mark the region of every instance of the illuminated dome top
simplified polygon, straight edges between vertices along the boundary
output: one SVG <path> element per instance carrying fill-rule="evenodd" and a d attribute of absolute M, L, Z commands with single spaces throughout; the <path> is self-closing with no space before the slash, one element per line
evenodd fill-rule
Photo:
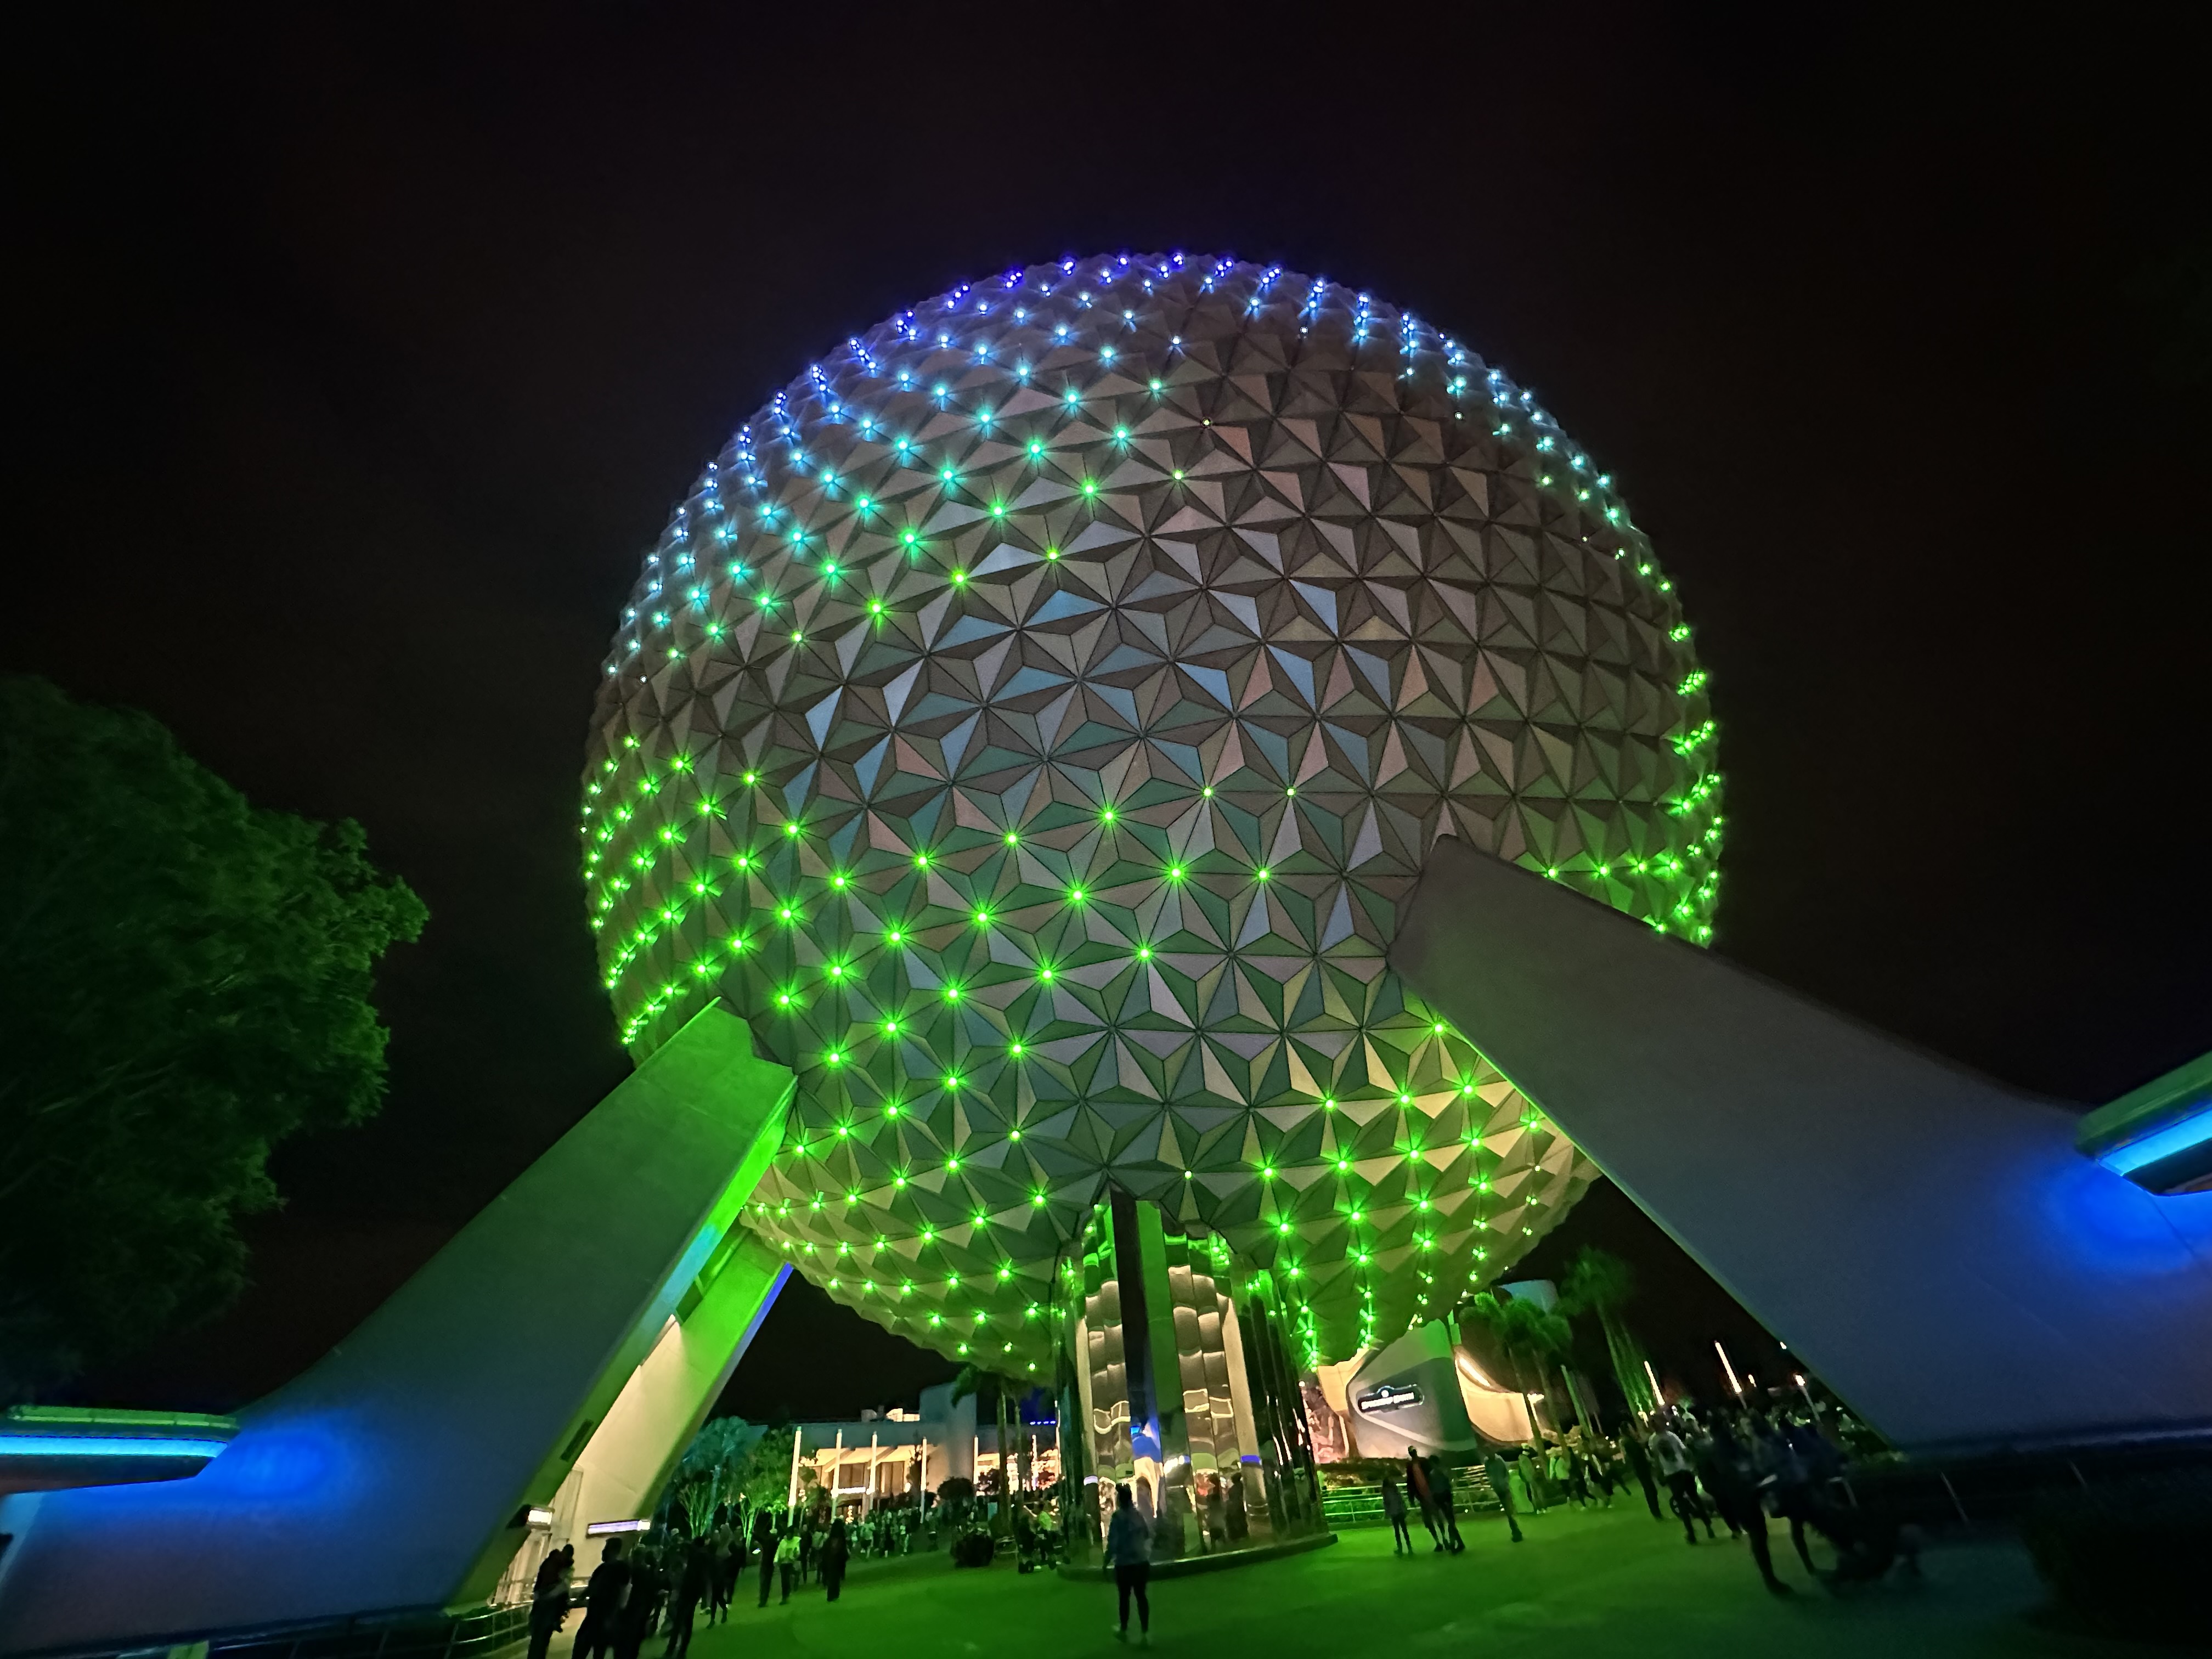
<path fill-rule="evenodd" d="M 594 721 L 583 824 L 592 925 L 626 1040 L 642 1053 L 719 994 L 799 1081 L 785 1146 L 747 1219 L 830 1293 L 921 1344 L 1016 1369 L 1045 1363 L 1052 1266 L 1109 1177 L 1277 1272 L 1302 1313 L 1310 1361 L 1390 1338 L 1496 1276 L 1557 1219 L 1593 1173 L 1586 1160 L 1384 965 L 1395 915 L 1436 837 L 1454 835 L 1694 940 L 1709 937 L 1720 832 L 1712 725 L 1677 602 L 1607 477 L 1507 378 L 1413 316 L 1323 279 L 1210 257 L 1111 256 L 1037 265 L 955 289 L 851 339 L 773 398 L 707 470 L 649 556 L 607 664 Z"/>

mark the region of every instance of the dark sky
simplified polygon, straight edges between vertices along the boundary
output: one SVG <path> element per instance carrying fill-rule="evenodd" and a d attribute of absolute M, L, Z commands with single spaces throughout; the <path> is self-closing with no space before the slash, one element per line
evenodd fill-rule
<path fill-rule="evenodd" d="M 1462 5 L 1436 26 L 1391 8 L 793 9 L 779 35 L 750 6 L 481 10 L 431 29 L 377 21 L 384 8 L 294 7 L 220 35 L 115 20 L 17 57 L 10 249 L 11 544 L 0 664 L 149 710 L 260 803 L 358 820 L 432 909 L 423 942 L 390 958 L 391 1101 L 373 1127 L 286 1147 L 276 1162 L 289 1207 L 252 1224 L 257 1285 L 235 1313 L 84 1388 L 114 1404 L 231 1405 L 313 1358 L 624 1073 L 585 931 L 572 825 L 596 666 L 641 550 L 728 430 L 820 351 L 901 304 L 976 273 L 1064 252 L 1164 247 L 1235 252 L 1358 283 L 1432 317 L 1516 376 L 1615 474 L 1676 577 L 1712 677 L 1731 817 L 1718 949 L 1784 982 L 2014 1084 L 2097 1102 L 2212 1048 L 2212 839 L 2206 822 L 2211 560 L 2203 40 L 2157 12 L 2100 8 L 2093 38 L 1942 35 L 1924 9 L 1895 26 L 1812 13 Z M 730 1400 L 751 1413 L 851 1408 L 942 1375 L 937 1363 L 796 1290 L 768 1325 Z M 1544 1261 L 1591 1237 L 1638 1255 L 1662 1353 L 1688 1365 L 1737 1316 L 1614 1194 L 1574 1217 Z"/>

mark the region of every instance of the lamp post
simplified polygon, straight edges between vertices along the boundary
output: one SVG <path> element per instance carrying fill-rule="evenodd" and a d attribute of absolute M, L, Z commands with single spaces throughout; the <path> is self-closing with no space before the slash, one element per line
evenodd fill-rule
<path fill-rule="evenodd" d="M 1743 1398 L 1744 1390 L 1722 1343 L 1717 1339 L 1714 1345 L 1720 1359 L 1727 1381 L 1741 1403 Z"/>

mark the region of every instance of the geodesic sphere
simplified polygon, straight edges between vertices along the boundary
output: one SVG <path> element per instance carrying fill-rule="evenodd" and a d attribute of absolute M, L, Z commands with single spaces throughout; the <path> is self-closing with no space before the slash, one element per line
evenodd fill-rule
<path fill-rule="evenodd" d="M 776 395 L 708 469 L 648 557 L 605 668 L 586 777 L 585 860 L 601 960 L 627 1041 L 643 1053 L 719 995 L 799 1082 L 785 1144 L 746 1218 L 829 1293 L 921 1344 L 1015 1370 L 1047 1365 L 1054 1263 L 1109 1179 L 1271 1271 L 1297 1309 L 1309 1363 L 1390 1338 L 1498 1275 L 1555 1220 L 1593 1173 L 1572 1146 L 1384 965 L 1395 914 L 1437 837 L 1454 835 L 1695 940 L 1709 937 L 1719 830 L 1712 726 L 1678 605 L 1609 482 L 1524 392 L 1413 316 L 1326 281 L 1218 258 L 1118 255 L 1037 265 L 957 288 L 848 342 Z"/>

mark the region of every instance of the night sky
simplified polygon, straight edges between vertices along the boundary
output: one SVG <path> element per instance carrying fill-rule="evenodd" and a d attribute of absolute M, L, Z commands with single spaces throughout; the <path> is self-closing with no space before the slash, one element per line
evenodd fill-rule
<path fill-rule="evenodd" d="M 1780 981 L 2013 1084 L 2097 1103 L 2212 1048 L 2212 831 L 2207 831 L 2212 349 L 2198 39 L 2154 13 L 2100 10 L 2094 40 L 1942 39 L 1911 23 L 1699 21 L 1655 9 L 1462 7 L 1439 28 L 1392 10 L 1157 8 L 854 10 L 799 7 L 778 35 L 749 7 L 614 5 L 411 27 L 296 6 L 222 37 L 108 22 L 15 62 L 11 548 L 0 665 L 149 710 L 258 803 L 363 822 L 374 854 L 428 902 L 428 933 L 388 958 L 391 1099 L 373 1127 L 286 1146 L 275 1164 L 289 1207 L 251 1224 L 255 1286 L 234 1312 L 80 1389 L 102 1403 L 226 1408 L 276 1384 L 327 1346 L 625 1073 L 585 929 L 574 811 L 597 666 L 642 550 L 732 428 L 816 356 L 898 306 L 977 274 L 1071 252 L 1227 251 L 1355 283 L 1435 319 L 1530 387 L 1618 480 L 1676 580 L 1712 678 L 1731 823 L 1717 949 Z M 950 1371 L 793 1282 L 726 1402 L 754 1416 L 881 1405 Z M 1756 1343 L 1755 1327 L 1609 1189 L 1543 1246 L 1541 1269 L 1594 1239 L 1635 1256 L 1650 1287 L 1638 1316 L 1663 1366 L 1709 1389 L 1711 1338 Z"/>

